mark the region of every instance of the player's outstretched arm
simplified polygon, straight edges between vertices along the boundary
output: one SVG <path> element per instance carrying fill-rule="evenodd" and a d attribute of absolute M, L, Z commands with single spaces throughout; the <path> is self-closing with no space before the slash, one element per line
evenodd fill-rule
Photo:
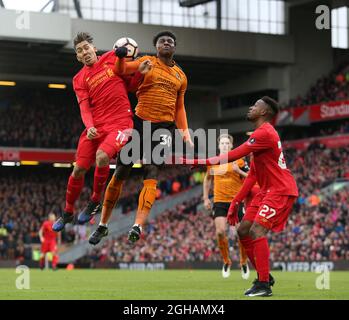
<path fill-rule="evenodd" d="M 225 163 L 229 162 L 233 162 L 233 161 L 243 157 L 246 156 L 252 152 L 248 147 L 245 142 L 244 144 L 232 150 L 228 153 L 213 157 L 210 158 L 196 159 L 181 158 L 183 164 L 200 165 L 212 165 Z"/>
<path fill-rule="evenodd" d="M 232 162 L 249 154 L 256 151 L 266 150 L 266 149 L 270 148 L 272 142 L 269 138 L 268 133 L 264 130 L 258 130 L 260 131 L 255 131 L 248 141 L 236 148 L 230 151 L 226 154 L 224 154 L 206 159 L 192 159 L 182 158 L 183 163 L 186 164 L 199 165 L 197 164 L 215 165 L 213 164 Z"/>
<path fill-rule="evenodd" d="M 140 59 L 133 61 L 125 61 L 125 58 L 127 53 L 127 49 L 125 47 L 122 47 L 115 49 L 115 54 L 117 57 L 115 62 L 115 66 L 114 70 L 116 74 L 123 75 L 129 75 L 135 73 L 139 68 L 141 61 Z M 120 49 L 126 49 L 126 54 L 124 55 L 125 52 Z"/>

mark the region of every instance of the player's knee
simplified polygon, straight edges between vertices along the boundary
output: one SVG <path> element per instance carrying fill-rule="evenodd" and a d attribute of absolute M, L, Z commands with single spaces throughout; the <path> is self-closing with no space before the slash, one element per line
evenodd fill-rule
<path fill-rule="evenodd" d="M 237 230 L 238 235 L 241 240 L 243 238 L 249 236 L 249 234 L 252 224 L 250 221 L 244 220 L 240 223 L 240 224 Z"/>
<path fill-rule="evenodd" d="M 216 228 L 216 234 L 217 238 L 221 239 L 225 237 L 225 230 L 222 228 Z"/>
<path fill-rule="evenodd" d="M 154 165 L 148 165 L 145 170 L 145 174 L 144 179 L 157 179 L 159 171 L 158 167 Z"/>
<path fill-rule="evenodd" d="M 87 170 L 81 167 L 77 166 L 75 166 L 73 170 L 72 175 L 74 178 L 78 179 L 82 178 L 85 174 Z"/>
<path fill-rule="evenodd" d="M 239 238 L 241 239 L 249 235 L 249 228 L 246 226 L 240 225 L 237 231 L 238 235 Z"/>
<path fill-rule="evenodd" d="M 251 228 L 249 231 L 249 235 L 253 240 L 257 238 L 257 234 L 256 230 L 252 227 Z"/>
<path fill-rule="evenodd" d="M 258 227 L 259 226 L 252 225 L 252 226 L 249 232 L 249 236 L 254 240 L 265 236 L 265 234 L 262 228 Z"/>
<path fill-rule="evenodd" d="M 99 167 L 103 167 L 108 165 L 109 163 L 109 157 L 104 151 L 100 150 L 98 150 L 96 154 L 96 165 Z"/>

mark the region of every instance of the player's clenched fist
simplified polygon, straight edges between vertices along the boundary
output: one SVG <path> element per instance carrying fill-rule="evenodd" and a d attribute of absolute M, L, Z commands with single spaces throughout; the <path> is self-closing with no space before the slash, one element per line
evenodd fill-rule
<path fill-rule="evenodd" d="M 115 49 L 115 55 L 120 58 L 125 58 L 127 55 L 128 51 L 126 47 L 119 47 Z"/>
<path fill-rule="evenodd" d="M 238 212 L 240 204 L 240 202 L 235 200 L 233 200 L 230 205 L 227 216 L 227 220 L 230 225 L 234 226 L 239 222 L 238 219 Z"/>
<path fill-rule="evenodd" d="M 144 74 L 150 71 L 151 70 L 153 65 L 152 64 L 150 60 L 146 60 L 142 62 L 139 66 L 138 71 L 142 74 Z"/>
<path fill-rule="evenodd" d="M 88 129 L 87 132 L 87 138 L 91 140 L 97 137 L 98 133 L 97 134 L 97 129 L 94 127 L 92 127 Z"/>

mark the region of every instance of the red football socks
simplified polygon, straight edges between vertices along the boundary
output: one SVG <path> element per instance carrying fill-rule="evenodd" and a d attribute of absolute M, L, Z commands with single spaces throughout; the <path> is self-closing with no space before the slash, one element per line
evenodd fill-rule
<path fill-rule="evenodd" d="M 84 185 L 84 178 L 78 178 L 80 179 L 74 178 L 71 174 L 68 181 L 66 195 L 66 199 L 65 212 L 72 214 L 73 214 L 74 210 L 74 204 L 75 202 L 78 198 Z"/>
<path fill-rule="evenodd" d="M 101 198 L 101 195 L 104 189 L 107 180 L 109 176 L 109 173 L 110 169 L 108 164 L 107 166 L 103 167 L 96 167 L 94 177 L 93 193 L 91 199 L 94 202 L 100 202 Z"/>
<path fill-rule="evenodd" d="M 253 240 L 250 236 L 246 236 L 246 237 L 240 239 L 241 244 L 242 244 L 245 249 L 247 255 L 249 259 L 253 266 L 254 266 L 255 270 L 257 270 L 255 261 L 254 250 Z"/>
<path fill-rule="evenodd" d="M 56 254 L 54 254 L 52 260 L 52 268 L 54 268 L 54 270 L 57 266 L 59 260 L 59 256 Z"/>
<path fill-rule="evenodd" d="M 267 239 L 266 237 L 262 237 L 253 241 L 254 248 L 254 252 L 256 267 L 258 273 L 259 279 L 259 281 L 265 282 L 269 282 L 269 274 L 270 270 L 269 265 L 269 257 L 270 253 Z"/>

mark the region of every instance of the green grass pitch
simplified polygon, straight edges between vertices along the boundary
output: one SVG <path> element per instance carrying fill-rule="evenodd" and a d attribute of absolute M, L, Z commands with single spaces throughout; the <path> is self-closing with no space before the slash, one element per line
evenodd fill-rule
<path fill-rule="evenodd" d="M 0 269 L 0 299 L 87 299 L 148 300 L 183 300 L 188 299 L 205 300 L 225 299 L 229 300 L 242 299 L 251 299 L 243 295 L 244 290 L 250 287 L 255 272 L 251 272 L 251 277 L 247 281 L 242 279 L 239 271 L 232 271 L 230 278 L 224 280 L 221 276 L 221 271 L 185 270 L 143 271 L 105 270 L 57 270 L 59 271 L 30 269 L 30 289 L 24 289 L 20 290 L 16 288 L 16 280 L 20 275 L 15 273 L 15 269 Z M 267 299 L 349 299 L 349 272 L 330 272 L 329 285 L 330 289 L 318 290 L 315 285 L 318 274 L 309 272 L 273 272 L 276 282 L 273 291 L 273 296 Z"/>

